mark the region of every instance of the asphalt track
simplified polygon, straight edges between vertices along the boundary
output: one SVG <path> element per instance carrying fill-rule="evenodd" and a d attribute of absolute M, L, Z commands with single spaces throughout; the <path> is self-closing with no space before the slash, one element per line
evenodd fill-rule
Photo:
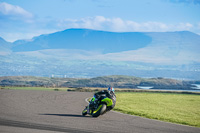
<path fill-rule="evenodd" d="M 88 116 L 83 117 L 81 113 L 83 109 L 87 104 L 85 100 L 87 97 L 91 97 L 93 95 L 92 93 L 82 92 L 46 91 L 22 90 L 0 90 L 0 133 L 54 133 L 65 132 L 90 133 L 99 132 L 124 133 L 200 133 L 200 128 L 198 128 L 163 122 L 155 120 L 152 120 L 135 116 L 126 115 L 111 111 L 102 116 L 95 118 Z"/>

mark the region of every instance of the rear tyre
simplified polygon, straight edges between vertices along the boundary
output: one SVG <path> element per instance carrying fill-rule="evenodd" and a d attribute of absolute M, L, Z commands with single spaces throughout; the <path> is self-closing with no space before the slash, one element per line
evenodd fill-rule
<path fill-rule="evenodd" d="M 94 117 L 98 117 L 100 115 L 104 114 L 106 110 L 106 104 L 100 104 L 98 108 L 95 110 L 94 111 L 92 115 Z"/>

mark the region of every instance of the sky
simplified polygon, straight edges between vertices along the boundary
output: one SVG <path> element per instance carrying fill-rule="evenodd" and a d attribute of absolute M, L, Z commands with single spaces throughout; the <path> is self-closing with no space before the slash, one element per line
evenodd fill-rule
<path fill-rule="evenodd" d="M 7 41 L 12 42 L 21 39 L 30 39 L 36 36 L 43 34 L 47 34 L 72 28 L 84 28 L 107 31 L 118 32 L 162 32 L 185 31 L 190 31 L 200 35 L 200 0 L 0 0 L 0 36 Z"/>

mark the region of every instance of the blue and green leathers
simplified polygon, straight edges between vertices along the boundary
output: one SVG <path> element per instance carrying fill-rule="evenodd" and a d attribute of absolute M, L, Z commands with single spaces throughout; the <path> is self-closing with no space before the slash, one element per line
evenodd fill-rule
<path fill-rule="evenodd" d="M 95 97 L 92 97 L 90 101 L 94 102 L 95 101 Z"/>

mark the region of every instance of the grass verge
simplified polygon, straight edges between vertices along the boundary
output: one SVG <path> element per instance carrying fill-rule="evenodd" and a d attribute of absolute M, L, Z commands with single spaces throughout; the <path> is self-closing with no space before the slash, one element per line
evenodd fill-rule
<path fill-rule="evenodd" d="M 170 122 L 187 125 L 193 126 L 200 127 L 200 95 L 180 94 L 159 93 L 142 93 L 136 92 L 138 93 L 132 92 L 121 92 L 116 94 L 117 96 L 117 102 L 115 107 L 114 110 L 117 111 L 128 114 L 140 116 L 152 119 L 162 120 L 163 121 Z"/>

